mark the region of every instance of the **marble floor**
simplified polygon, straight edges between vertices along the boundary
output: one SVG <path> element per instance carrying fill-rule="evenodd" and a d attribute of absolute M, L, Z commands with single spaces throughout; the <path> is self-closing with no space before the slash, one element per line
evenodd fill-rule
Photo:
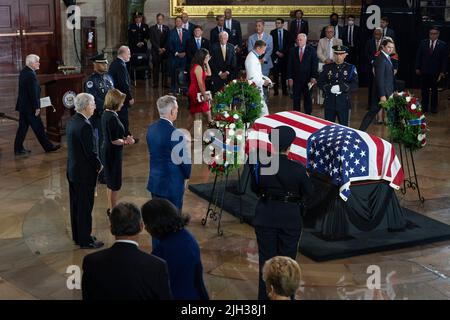
<path fill-rule="evenodd" d="M 65 175 L 67 150 L 64 141 L 61 151 L 53 154 L 45 154 L 30 129 L 25 146 L 33 151 L 29 157 L 13 157 L 13 143 L 17 122 L 0 119 L 0 299 L 81 299 L 81 290 L 68 290 L 66 283 L 71 275 L 66 272 L 69 266 L 80 266 L 83 258 L 90 250 L 81 250 L 70 241 L 68 186 Z M 303 271 L 302 285 L 298 293 L 299 299 L 450 299 L 450 241 L 427 245 L 319 263 L 300 255 L 297 259 Z M 208 203 L 187 191 L 185 197 L 185 212 L 193 216 L 189 228 L 200 243 L 206 285 L 212 299 L 255 299 L 257 295 L 258 258 L 255 236 L 252 228 L 227 213 L 223 219 L 224 236 L 217 237 L 215 223 L 210 221 L 205 227 L 200 224 Z M 428 147 L 416 153 L 417 172 L 426 202 L 421 206 L 415 193 L 410 191 L 405 195 L 397 193 L 402 205 L 450 225 L 450 111 L 446 92 L 441 95 L 440 111 L 438 115 L 429 114 L 428 121 L 430 130 Z M 151 89 L 148 82 L 140 81 L 136 93 L 137 102 L 130 112 L 132 132 L 142 140 L 139 144 L 125 149 L 124 156 L 124 182 L 120 197 L 120 201 L 129 201 L 142 205 L 149 197 L 146 187 L 148 172 L 148 156 L 145 136 L 147 125 L 157 118 L 155 99 L 162 94 L 161 89 Z M 113 243 L 106 215 L 106 193 L 104 187 L 99 186 L 93 213 L 94 234 L 109 246 Z M 366 89 L 360 89 L 354 97 L 354 107 L 351 119 L 351 127 L 358 126 L 366 110 Z M 380 266 L 382 282 L 380 290 L 368 290 L 366 284 L 368 276 L 367 269 L 371 265 Z M 271 113 L 289 109 L 291 104 L 289 98 L 278 96 L 269 98 Z M 190 183 L 206 182 L 212 179 L 205 165 L 195 165 Z M 187 117 L 186 100 L 180 102 L 179 127 L 185 126 Z M 139 238 L 142 250 L 151 251 L 149 235 L 142 233 Z M 384 126 L 372 125 L 369 132 L 386 138 L 387 132 Z M 321 106 L 314 106 L 314 115 L 322 115 Z"/>

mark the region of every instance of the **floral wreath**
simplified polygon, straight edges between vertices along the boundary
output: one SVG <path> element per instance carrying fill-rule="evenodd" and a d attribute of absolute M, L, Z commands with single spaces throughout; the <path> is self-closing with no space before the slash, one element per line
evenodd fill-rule
<path fill-rule="evenodd" d="M 405 92 L 395 93 L 386 101 L 381 103 L 382 107 L 387 111 L 388 127 L 390 137 L 392 141 L 403 144 L 408 148 L 414 151 L 419 149 L 425 146 L 427 141 L 426 136 L 427 127 L 426 120 L 421 107 L 420 101 L 406 90 Z"/>

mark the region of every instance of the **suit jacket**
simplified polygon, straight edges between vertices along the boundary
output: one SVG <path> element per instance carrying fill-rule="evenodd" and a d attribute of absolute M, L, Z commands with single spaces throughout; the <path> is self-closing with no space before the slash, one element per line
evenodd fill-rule
<path fill-rule="evenodd" d="M 367 69 L 368 72 L 372 72 L 371 70 L 372 68 L 374 57 L 377 51 L 379 51 L 379 47 L 378 49 L 377 46 L 375 38 L 370 38 L 366 43 L 364 52 L 365 64 L 364 64 Z M 380 43 L 381 45 L 381 40 Z"/>
<path fill-rule="evenodd" d="M 97 153 L 96 138 L 95 140 L 92 124 L 81 114 L 76 112 L 69 120 L 66 127 L 68 155 L 67 158 L 67 177 L 70 182 L 96 184 L 97 174 L 101 167 L 101 163 Z"/>
<path fill-rule="evenodd" d="M 218 43 L 219 43 L 219 27 L 217 26 L 211 30 L 210 33 L 210 44 L 212 45 Z M 231 30 L 230 30 L 225 27 L 223 27 L 223 31 L 226 31 L 229 35 L 230 36 L 231 34 Z M 228 38 L 230 39 L 230 37 Z"/>
<path fill-rule="evenodd" d="M 183 143 L 181 138 L 177 141 L 171 141 L 173 132 L 177 130 L 168 120 L 160 119 L 149 126 L 147 133 L 147 142 L 150 158 L 150 171 L 147 189 L 152 193 L 167 198 L 173 199 L 172 203 L 180 209 L 182 203 L 185 185 L 185 180 L 190 178 L 191 170 L 191 161 L 188 155 L 184 155 L 182 151 L 178 154 L 187 159 L 183 159 L 182 163 L 178 164 L 174 163 L 171 158 L 172 150 L 176 147 L 178 148 L 180 143 Z"/>
<path fill-rule="evenodd" d="M 308 82 L 313 78 L 318 79 L 318 59 L 316 51 L 312 46 L 306 44 L 303 55 L 302 62 L 300 62 L 300 58 L 299 53 L 300 48 L 298 47 L 291 48 L 288 58 L 287 79 L 292 79 L 294 82 L 294 90 L 304 84 Z"/>
<path fill-rule="evenodd" d="M 271 35 L 265 32 L 264 31 L 262 39 L 266 44 L 267 45 L 265 54 L 264 58 L 264 62 L 262 65 L 262 69 L 263 75 L 268 76 L 271 68 L 273 67 L 272 57 L 273 47 L 273 40 Z M 248 49 L 249 51 L 253 50 L 254 45 L 255 43 L 258 39 L 258 35 L 259 34 L 255 33 L 248 38 Z"/>
<path fill-rule="evenodd" d="M 188 33 L 189 38 L 193 37 L 194 33 L 195 24 L 191 22 L 188 22 L 188 29 L 185 29 L 189 32 Z"/>
<path fill-rule="evenodd" d="M 205 300 L 209 299 L 208 294 L 203 279 L 203 270 L 199 246 L 195 238 L 185 228 L 179 231 L 174 232 L 159 240 L 159 242 L 153 249 L 152 254 L 162 259 L 167 262 L 169 272 L 170 286 L 175 300 Z"/>
<path fill-rule="evenodd" d="M 161 48 L 165 48 L 167 50 L 169 34 L 170 30 L 168 26 L 164 25 L 163 26 L 163 30 L 164 31 L 160 32 L 157 25 L 155 24 L 149 28 L 149 34 L 151 45 L 151 49 L 152 53 L 157 53 L 158 55 L 160 47 Z"/>
<path fill-rule="evenodd" d="M 288 59 L 288 54 L 289 56 L 290 49 L 292 46 L 292 40 L 290 32 L 284 29 L 283 30 L 283 34 L 282 38 L 283 42 L 281 50 L 280 51 L 279 44 L 279 34 L 278 29 L 275 29 L 270 32 L 271 37 L 272 35 L 273 43 L 272 60 L 274 64 L 278 59 L 278 63 L 284 64 Z M 278 51 L 284 54 L 284 58 L 279 58 L 276 54 L 277 50 Z"/>
<path fill-rule="evenodd" d="M 19 78 L 19 85 L 18 96 L 15 110 L 24 113 L 35 113 L 36 109 L 40 109 L 40 98 L 41 92 L 40 87 L 35 71 L 28 67 L 24 67 L 20 73 Z"/>
<path fill-rule="evenodd" d="M 415 68 L 420 70 L 422 74 L 431 75 L 437 75 L 440 73 L 444 73 L 447 71 L 448 51 L 448 47 L 446 43 L 438 39 L 435 45 L 434 50 L 430 54 L 430 39 L 426 39 L 421 41 L 416 57 L 416 63 Z"/>
<path fill-rule="evenodd" d="M 338 27 L 338 33 L 339 31 L 338 38 L 342 40 L 343 40 L 344 32 L 344 27 L 340 26 L 336 26 Z M 323 26 L 321 33 L 320 38 L 325 38 L 326 36 L 326 31 L 325 31 L 328 26 L 328 25 L 324 27 Z M 336 27 L 335 28 L 336 30 Z"/>
<path fill-rule="evenodd" d="M 189 34 L 187 30 L 186 29 L 182 29 L 183 34 L 182 39 L 182 41 L 180 41 L 177 29 L 175 28 L 170 31 L 169 36 L 168 50 L 170 59 L 173 61 L 176 59 L 181 59 L 186 61 L 187 57 L 181 58 L 175 56 L 175 53 L 179 53 L 186 52 L 187 48 L 187 44 L 189 39 Z"/>
<path fill-rule="evenodd" d="M 212 75 L 212 80 L 214 83 L 214 87 L 217 89 L 224 85 L 227 82 L 236 78 L 237 68 L 237 64 L 235 51 L 233 45 L 227 42 L 226 54 L 226 58 L 224 62 L 220 44 L 211 44 L 211 59 L 210 64 Z M 219 78 L 219 72 L 226 72 L 227 70 L 230 74 L 229 77 L 225 81 Z"/>
<path fill-rule="evenodd" d="M 108 72 L 112 79 L 113 79 L 114 87 L 126 95 L 125 104 L 129 104 L 129 101 L 133 99 L 131 91 L 131 83 L 129 74 L 125 62 L 119 58 L 116 58 L 111 64 L 109 68 Z"/>
<path fill-rule="evenodd" d="M 147 42 L 149 38 L 149 28 L 147 24 L 141 23 L 139 28 L 136 23 L 133 23 L 129 25 L 128 30 L 128 44 L 130 48 L 132 54 L 135 53 L 143 53 L 147 52 Z M 137 43 L 142 42 L 146 44 L 141 48 L 137 47 Z"/>
<path fill-rule="evenodd" d="M 355 25 L 353 27 L 353 32 L 352 37 L 353 47 L 358 48 L 360 47 L 360 27 Z M 342 40 L 343 40 L 343 44 L 348 47 L 350 47 L 349 36 L 348 34 L 350 26 L 346 25 L 344 28 Z"/>
<path fill-rule="evenodd" d="M 117 242 L 110 248 L 87 255 L 83 260 L 82 292 L 83 300 L 167 300 L 172 299 L 166 262 L 156 257 L 142 251 L 134 244 Z"/>
<path fill-rule="evenodd" d="M 297 29 L 297 19 L 295 19 L 290 22 L 290 25 L 289 30 L 293 40 L 295 43 L 296 38 L 299 33 L 305 33 L 307 36 L 309 32 L 309 25 L 307 20 L 301 19 L 300 28 L 300 30 Z"/>
<path fill-rule="evenodd" d="M 318 43 L 317 50 L 317 54 L 319 61 L 319 62 L 324 63 L 329 57 L 329 53 L 328 38 L 321 38 Z M 332 46 L 338 45 L 342 45 L 342 40 L 340 39 L 332 38 Z"/>
<path fill-rule="evenodd" d="M 231 28 L 226 28 L 230 30 L 229 37 L 229 43 L 230 43 L 235 46 L 242 47 L 242 35 L 241 26 L 240 22 L 234 19 L 231 19 Z M 227 20 L 225 20 L 225 27 L 227 24 Z"/>
<path fill-rule="evenodd" d="M 191 61 L 198 49 L 197 47 L 197 43 L 195 37 L 191 37 L 193 38 L 190 38 L 187 44 L 187 53 L 188 61 Z M 210 44 L 209 40 L 203 37 L 201 39 L 201 48 L 204 48 L 208 50 L 209 52 L 210 48 Z"/>
<path fill-rule="evenodd" d="M 388 27 L 387 29 L 386 27 L 386 31 L 385 35 L 384 32 L 382 37 L 391 37 L 395 42 L 395 31 L 392 29 Z"/>
<path fill-rule="evenodd" d="M 385 55 L 386 54 L 382 53 L 374 59 L 374 68 L 375 74 L 374 78 L 377 96 L 379 98 L 383 96 L 387 98 L 394 92 L 395 82 L 394 69 L 392 64 Z"/>

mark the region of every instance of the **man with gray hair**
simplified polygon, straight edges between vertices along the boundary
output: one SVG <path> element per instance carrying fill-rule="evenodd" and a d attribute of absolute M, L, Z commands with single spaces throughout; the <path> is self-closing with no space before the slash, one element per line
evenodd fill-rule
<path fill-rule="evenodd" d="M 14 149 L 15 155 L 24 155 L 30 153 L 31 151 L 25 149 L 23 145 L 29 126 L 32 128 L 39 142 L 46 152 L 52 152 L 57 150 L 61 147 L 58 145 L 53 145 L 49 140 L 45 132 L 44 126 L 40 117 L 40 86 L 35 72 L 39 69 L 40 63 L 40 57 L 33 54 L 31 54 L 26 57 L 26 67 L 20 72 L 18 96 L 15 110 L 19 112 L 19 126 L 15 138 Z"/>
<path fill-rule="evenodd" d="M 94 96 L 86 93 L 79 93 L 75 99 L 75 108 L 76 114 L 70 118 L 66 127 L 68 155 L 67 160 L 67 177 L 69 184 L 70 206 L 70 212 L 73 241 L 83 249 L 101 248 L 104 244 L 91 235 L 92 227 L 92 211 L 94 204 L 94 199 L 97 176 L 103 167 L 98 156 L 93 128 L 89 120 L 96 108 Z"/>
<path fill-rule="evenodd" d="M 229 82 L 236 79 L 237 73 L 237 63 L 235 51 L 233 44 L 228 43 L 229 35 L 226 31 L 219 32 L 219 43 L 216 43 L 211 46 L 211 59 L 210 63 L 212 75 L 213 89 L 215 93 L 217 91 Z"/>
<path fill-rule="evenodd" d="M 190 179 L 191 169 L 191 161 L 188 147 L 186 144 L 184 135 L 172 123 L 176 121 L 178 113 L 178 106 L 176 98 L 170 95 L 160 97 L 157 101 L 157 107 L 161 118 L 149 126 L 147 133 L 147 141 L 150 159 L 150 173 L 147 188 L 153 198 L 163 198 L 169 200 L 178 208 L 181 214 L 185 184 L 185 180 Z"/>

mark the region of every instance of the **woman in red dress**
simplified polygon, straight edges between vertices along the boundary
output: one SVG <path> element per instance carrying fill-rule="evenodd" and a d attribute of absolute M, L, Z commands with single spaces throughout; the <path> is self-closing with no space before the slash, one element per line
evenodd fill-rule
<path fill-rule="evenodd" d="M 188 130 L 190 131 L 194 123 L 194 117 L 199 114 L 203 113 L 207 116 L 208 122 L 211 122 L 210 100 L 211 98 L 206 92 L 205 80 L 207 76 L 211 76 L 211 70 L 209 66 L 210 55 L 208 49 L 201 48 L 196 53 L 191 63 L 190 77 L 191 81 L 188 92 L 189 104 L 189 119 Z M 201 102 L 198 98 L 198 93 L 200 93 Z"/>

